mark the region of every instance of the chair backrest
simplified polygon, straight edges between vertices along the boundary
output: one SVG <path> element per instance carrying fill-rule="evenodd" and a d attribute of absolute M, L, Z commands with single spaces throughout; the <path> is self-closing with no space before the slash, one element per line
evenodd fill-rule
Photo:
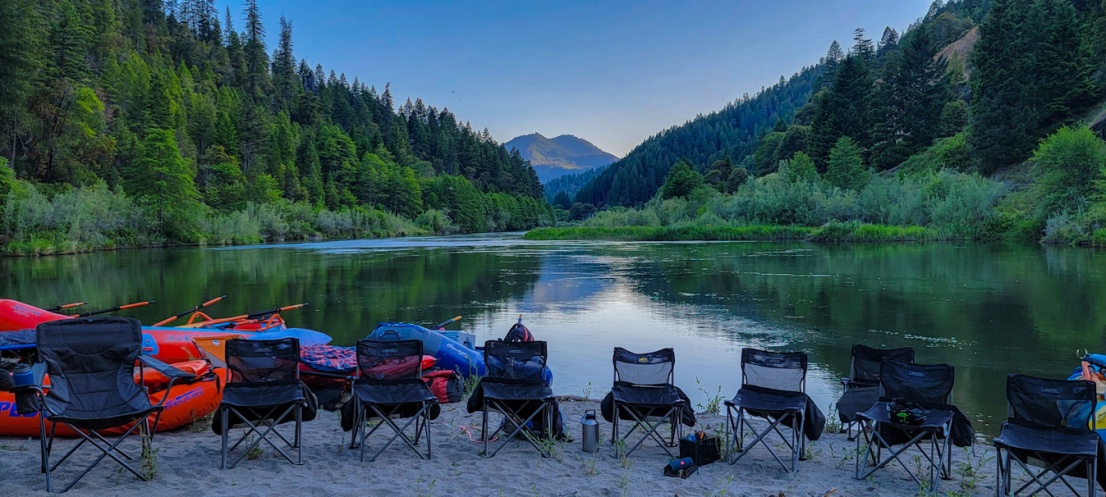
<path fill-rule="evenodd" d="M 1076 381 L 1047 379 L 1018 374 L 1009 374 L 1007 380 L 1007 395 L 1011 421 L 1034 426 L 1079 428 L 1088 429 L 1096 411 L 1097 397 L 1094 382 L 1080 380 Z"/>
<path fill-rule="evenodd" d="M 131 411 L 135 408 L 144 408 L 150 405 L 145 389 L 134 382 L 133 375 L 134 364 L 141 351 L 142 337 L 141 323 L 135 319 L 119 317 L 98 317 L 69 319 L 49 322 L 38 325 L 36 329 L 36 340 L 39 357 L 46 363 L 51 385 L 46 401 L 52 412 L 69 415 L 82 412 L 85 418 L 96 417 L 109 417 L 114 413 Z"/>
<path fill-rule="evenodd" d="M 615 347 L 613 355 L 614 375 L 614 381 L 621 381 L 637 385 L 670 385 L 674 383 L 674 371 L 675 357 L 673 348 L 666 348 L 651 352 L 639 354 L 632 352 L 620 347 Z"/>
<path fill-rule="evenodd" d="M 881 365 L 882 359 L 895 359 L 907 362 L 913 363 L 915 359 L 915 351 L 913 347 L 907 347 L 891 349 L 882 349 L 870 347 L 862 344 L 853 344 L 851 352 L 850 381 L 855 383 L 874 386 L 879 384 Z"/>
<path fill-rule="evenodd" d="M 360 381 L 367 382 L 382 382 L 413 379 L 421 379 L 421 373 L 423 350 L 423 342 L 419 340 L 382 341 L 378 340 L 363 340 L 356 343 L 356 352 Z"/>
<path fill-rule="evenodd" d="M 808 355 L 804 352 L 775 352 L 746 347 L 742 349 L 741 363 L 742 373 L 742 384 L 785 391 L 805 392 L 805 381 L 808 365 Z"/>
<path fill-rule="evenodd" d="M 921 404 L 952 404 L 951 399 L 954 382 L 954 367 L 947 364 L 937 364 L 929 365 L 910 363 L 894 359 L 886 359 L 882 362 L 880 376 L 880 394 L 882 398 L 888 399 L 899 398 Z"/>
<path fill-rule="evenodd" d="M 282 339 L 264 340 L 232 339 L 226 341 L 225 359 L 230 375 L 227 383 L 241 382 L 254 383 L 296 381 L 299 377 L 299 367 L 300 355 L 298 338 L 283 338 Z"/>
<path fill-rule="evenodd" d="M 532 383 L 543 383 L 548 359 L 547 342 L 543 341 L 519 342 L 508 342 L 497 340 L 490 340 L 485 343 L 484 352 L 485 363 L 487 370 L 487 377 L 502 380 Z"/>

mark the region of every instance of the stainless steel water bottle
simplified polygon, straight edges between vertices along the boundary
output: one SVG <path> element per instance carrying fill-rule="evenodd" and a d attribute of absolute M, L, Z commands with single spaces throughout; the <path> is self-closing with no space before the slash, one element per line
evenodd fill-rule
<path fill-rule="evenodd" d="M 596 410 L 587 410 L 581 419 L 582 438 L 582 451 L 594 453 L 598 450 L 599 431 L 599 427 L 596 416 Z"/>

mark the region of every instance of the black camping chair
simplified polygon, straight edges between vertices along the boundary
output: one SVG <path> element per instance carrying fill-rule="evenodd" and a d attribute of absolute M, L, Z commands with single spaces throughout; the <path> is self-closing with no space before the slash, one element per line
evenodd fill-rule
<path fill-rule="evenodd" d="M 197 377 L 149 357 L 140 355 L 142 343 L 141 323 L 134 319 L 118 317 L 100 317 L 63 320 L 40 324 L 36 329 L 37 351 L 42 363 L 35 366 L 36 386 L 31 387 L 37 394 L 39 411 L 42 470 L 45 474 L 48 492 L 53 492 L 51 473 L 87 442 L 100 451 L 100 455 L 61 491 L 66 492 L 107 456 L 140 479 L 147 480 L 146 474 L 130 464 L 136 460 L 119 449 L 120 445 L 137 430 L 143 438 L 143 453 L 147 452 L 165 402 L 171 396 L 166 394 L 158 404 L 151 404 L 145 388 L 132 379 L 136 360 L 142 368 L 151 367 L 170 377 L 169 390 L 176 382 L 195 381 Z M 52 465 L 50 461 L 58 423 L 66 425 L 80 436 L 80 441 Z M 102 430 L 125 427 L 122 433 L 112 442 L 102 434 Z M 45 375 L 49 373 L 50 385 L 48 391 L 41 386 Z M 52 424 L 47 435 L 47 421 Z"/>
<path fill-rule="evenodd" d="M 879 400 L 879 377 L 882 359 L 888 358 L 913 363 L 916 351 L 911 347 L 888 349 L 879 349 L 860 344 L 854 344 L 851 349 L 850 364 L 850 377 L 842 378 L 843 392 L 837 403 L 838 416 L 842 424 L 842 432 L 847 433 L 850 441 L 856 436 L 852 430 L 856 422 L 856 413 L 868 409 Z"/>
<path fill-rule="evenodd" d="M 1007 380 L 1007 392 L 1009 415 L 994 443 L 997 453 L 997 495 L 1018 495 L 1035 484 L 1025 495 L 1034 495 L 1042 492 L 1052 495 L 1046 488 L 1059 480 L 1076 495 L 1080 494 L 1065 476 L 1085 477 L 1087 481 L 1087 496 L 1094 497 L 1097 491 L 1096 481 L 1099 451 L 1102 444 L 1101 438 L 1089 425 L 1094 422 L 1097 403 L 1094 383 L 1089 381 L 1076 381 L 1045 379 L 1012 373 Z M 1018 489 L 1011 491 L 1012 462 L 1016 462 L 1031 479 Z M 1031 464 L 1041 469 L 1030 469 Z"/>
<path fill-rule="evenodd" d="M 917 448 L 929 465 L 928 489 L 936 494 L 940 477 L 948 478 L 951 467 L 950 435 L 956 413 L 951 405 L 955 368 L 946 364 L 924 365 L 886 358 L 882 363 L 880 375 L 880 401 L 867 410 L 856 414 L 862 436 L 857 436 L 856 479 L 864 479 L 893 461 L 903 467 L 915 482 L 921 485 L 922 481 L 900 457 L 910 448 Z M 883 458 L 883 449 L 888 449 L 888 456 Z M 863 439 L 864 451 L 860 447 Z M 923 445 L 929 443 L 928 449 Z"/>
<path fill-rule="evenodd" d="M 677 438 L 682 438 L 681 412 L 685 403 L 674 383 L 674 371 L 675 357 L 673 349 L 667 348 L 643 354 L 634 353 L 620 347 L 615 347 L 613 355 L 614 381 L 611 392 L 612 406 L 612 444 L 621 447 L 627 446 L 629 437 L 640 427 L 644 430 L 643 435 L 623 453 L 615 456 L 627 457 L 647 439 L 653 439 L 670 457 L 678 457 L 670 448 L 675 447 Z M 633 426 L 620 438 L 619 420 L 634 421 Z M 666 423 L 670 426 L 669 440 L 665 440 L 657 431 Z"/>
<path fill-rule="evenodd" d="M 728 441 L 733 449 L 730 464 L 734 464 L 759 443 L 764 446 L 773 457 L 785 470 L 794 471 L 805 447 L 804 431 L 806 420 L 805 412 L 809 398 L 805 393 L 805 383 L 808 366 L 808 355 L 804 352 L 774 352 L 744 347 L 741 359 L 742 385 L 733 399 L 726 401 L 727 413 L 727 431 L 734 435 Z M 790 467 L 781 459 L 767 442 L 766 437 L 774 432 L 790 451 Z M 760 417 L 769 421 L 768 426 L 759 432 L 751 428 L 748 416 Z M 748 432 L 754 436 L 752 443 L 745 447 L 744 440 Z M 780 430 L 781 425 L 791 427 L 791 433 L 787 437 Z"/>
<path fill-rule="evenodd" d="M 546 341 L 510 342 L 491 340 L 485 343 L 484 353 L 487 375 L 480 380 L 474 396 L 479 396 L 479 408 L 482 412 L 482 438 L 485 457 L 493 457 L 513 438 L 520 435 L 545 457 L 550 456 L 539 441 L 539 437 L 552 438 L 555 397 L 545 381 L 548 357 Z M 494 411 L 502 414 L 503 422 L 494 430 L 489 430 L 489 411 Z M 501 432 L 506 433 L 501 444 L 493 451 L 489 452 L 490 440 Z M 540 423 L 541 429 L 530 428 Z M 469 410 L 473 411 L 473 405 L 470 401 Z"/>
<path fill-rule="evenodd" d="M 374 453 L 369 460 L 374 461 L 386 448 L 399 438 L 421 458 L 431 459 L 431 445 L 429 425 L 431 407 L 437 407 L 437 398 L 421 379 L 421 364 L 423 353 L 423 344 L 420 340 L 386 341 L 365 340 L 357 342 L 357 358 L 360 376 L 351 384 L 356 416 L 353 426 L 351 448 L 361 447 L 361 461 L 365 460 L 365 440 L 383 426 L 387 426 L 393 431 L 394 435 Z M 426 452 L 424 456 L 417 446 L 424 432 L 426 436 Z M 379 423 L 366 430 L 366 423 L 373 418 L 380 419 Z M 416 428 L 413 439 L 406 434 L 411 424 Z M 395 422 L 394 418 L 409 419 L 402 427 Z"/>
<path fill-rule="evenodd" d="M 227 467 L 228 454 L 236 449 L 254 433 L 258 436 L 229 466 L 234 467 L 264 440 L 289 462 L 297 465 L 302 464 L 301 438 L 304 409 L 307 405 L 306 388 L 299 378 L 299 342 L 295 337 L 271 340 L 230 339 L 226 341 L 225 360 L 228 370 L 228 378 L 217 413 L 218 422 L 211 425 L 214 431 L 222 436 L 220 470 Z M 278 425 L 294 421 L 294 434 L 292 442 L 276 429 Z M 248 428 L 234 444 L 228 448 L 230 430 L 240 425 Z M 269 436 L 276 436 L 287 446 L 296 449 L 295 460 Z"/>

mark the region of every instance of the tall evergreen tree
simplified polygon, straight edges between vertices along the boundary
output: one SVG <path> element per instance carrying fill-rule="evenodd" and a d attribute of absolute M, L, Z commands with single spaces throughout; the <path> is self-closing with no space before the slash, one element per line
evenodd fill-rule
<path fill-rule="evenodd" d="M 126 189 L 142 203 L 152 208 L 162 235 L 171 240 L 187 242 L 194 241 L 197 234 L 196 218 L 200 208 L 199 197 L 190 168 L 181 156 L 171 130 L 150 128 L 139 146 L 137 160 L 126 169 Z"/>
<path fill-rule="evenodd" d="M 15 168 L 19 150 L 21 138 L 25 138 L 31 125 L 32 115 L 28 103 L 37 83 L 43 59 L 42 21 L 35 8 L 35 0 L 6 0 L 0 3 L 0 69 L 0 112 L 0 154 L 8 158 L 7 167 Z"/>

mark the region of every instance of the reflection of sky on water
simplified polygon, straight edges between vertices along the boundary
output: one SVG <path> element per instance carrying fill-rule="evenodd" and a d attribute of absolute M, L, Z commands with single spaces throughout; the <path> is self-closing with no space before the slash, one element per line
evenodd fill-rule
<path fill-rule="evenodd" d="M 524 322 L 537 338 L 549 341 L 551 366 L 555 373 L 555 391 L 560 394 L 584 395 L 590 387 L 593 398 L 605 394 L 612 380 L 611 354 L 616 345 L 641 353 L 667 347 L 676 349 L 676 382 L 689 396 L 694 404 L 704 403 L 721 388 L 722 395 L 729 399 L 740 385 L 740 350 L 745 346 L 779 349 L 786 348 L 789 342 L 781 329 L 768 327 L 734 314 L 723 305 L 707 306 L 666 303 L 634 291 L 626 273 L 632 271 L 633 257 L 615 257 L 570 253 L 550 255 L 543 259 L 540 275 L 532 290 L 521 299 L 510 303 L 506 312 L 479 317 L 473 328 L 479 330 L 478 341 L 502 337 L 521 313 Z M 808 382 L 808 391 L 824 410 L 836 399 L 838 379 L 814 364 Z M 618 251 L 633 254 L 633 248 Z"/>

